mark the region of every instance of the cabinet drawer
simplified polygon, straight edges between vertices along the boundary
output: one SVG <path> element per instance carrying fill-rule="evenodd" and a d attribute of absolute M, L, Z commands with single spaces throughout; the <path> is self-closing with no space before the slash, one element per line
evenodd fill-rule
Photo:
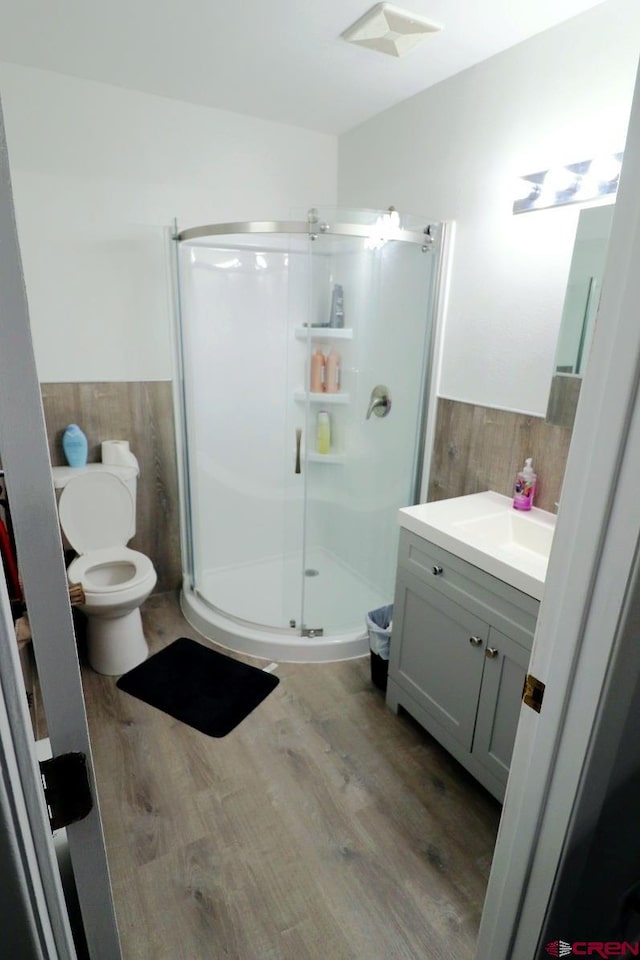
<path fill-rule="evenodd" d="M 400 537 L 398 561 L 399 567 L 409 572 L 440 591 L 444 596 L 466 607 L 469 611 L 493 624 L 530 651 L 539 607 L 539 601 L 523 593 L 464 560 L 402 528 Z"/>

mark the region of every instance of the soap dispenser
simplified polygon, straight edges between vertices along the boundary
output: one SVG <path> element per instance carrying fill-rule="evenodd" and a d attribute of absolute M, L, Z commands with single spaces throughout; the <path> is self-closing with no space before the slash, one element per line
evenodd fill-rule
<path fill-rule="evenodd" d="M 514 487 L 513 508 L 521 510 L 530 510 L 533 504 L 537 478 L 532 466 L 532 458 L 527 458 L 523 469 L 517 473 Z"/>

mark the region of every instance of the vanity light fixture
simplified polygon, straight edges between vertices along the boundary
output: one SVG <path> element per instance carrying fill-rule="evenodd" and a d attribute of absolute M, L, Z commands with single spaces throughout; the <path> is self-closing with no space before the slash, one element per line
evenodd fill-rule
<path fill-rule="evenodd" d="M 389 3 L 378 3 L 343 33 L 342 37 L 347 41 L 359 45 L 396 57 L 403 56 L 425 39 L 428 35 L 440 31 L 442 26 L 422 16 L 404 10 Z"/>
<path fill-rule="evenodd" d="M 518 178 L 514 190 L 513 214 L 515 214 L 567 204 L 594 200 L 616 193 L 624 154 L 620 152 L 531 174 Z"/>

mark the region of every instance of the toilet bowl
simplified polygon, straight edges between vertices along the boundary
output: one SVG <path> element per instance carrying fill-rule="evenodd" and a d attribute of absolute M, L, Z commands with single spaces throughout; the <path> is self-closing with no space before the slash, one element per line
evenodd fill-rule
<path fill-rule="evenodd" d="M 58 511 L 61 528 L 68 542 L 79 555 L 68 567 L 67 574 L 70 583 L 82 585 L 86 601 L 79 607 L 87 615 L 87 657 L 92 668 L 103 675 L 121 675 L 145 660 L 148 654 L 139 608 L 149 595 L 156 583 L 157 577 L 151 560 L 143 554 L 126 546 L 135 532 L 135 472 L 126 467 L 92 464 L 84 468 L 53 468 L 57 487 L 62 487 L 58 503 Z"/>

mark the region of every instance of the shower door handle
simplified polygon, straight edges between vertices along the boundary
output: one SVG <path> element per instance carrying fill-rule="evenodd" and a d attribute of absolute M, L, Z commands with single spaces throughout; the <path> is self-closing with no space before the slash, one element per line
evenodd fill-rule
<path fill-rule="evenodd" d="M 296 448 L 295 467 L 294 474 L 301 474 L 301 442 L 302 430 L 298 427 L 296 430 Z"/>

